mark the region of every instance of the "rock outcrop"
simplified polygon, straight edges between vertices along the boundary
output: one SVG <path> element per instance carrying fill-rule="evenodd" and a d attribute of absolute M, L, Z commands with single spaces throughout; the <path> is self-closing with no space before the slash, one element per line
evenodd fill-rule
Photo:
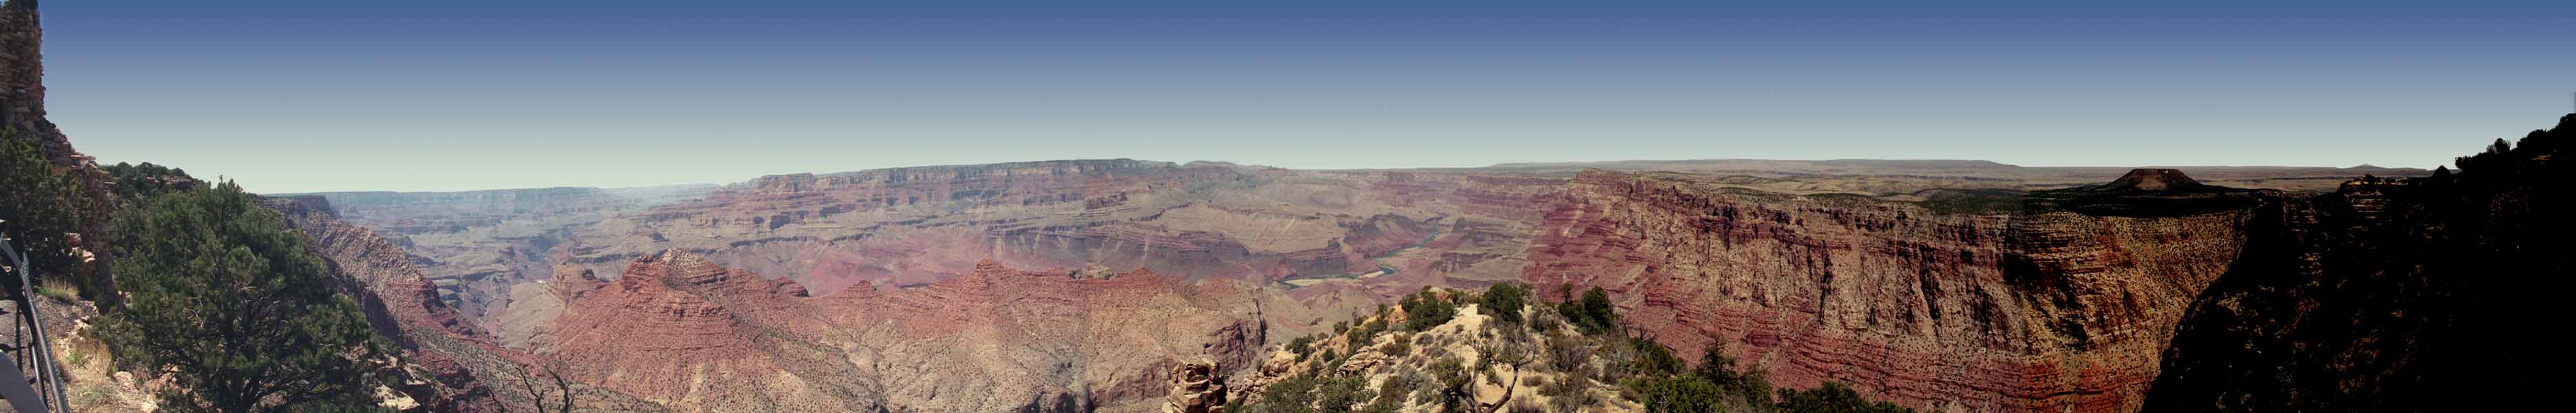
<path fill-rule="evenodd" d="M 1913 203 L 1834 193 L 1795 195 L 1748 189 L 1704 176 L 1587 171 L 1545 205 L 1546 219 L 1530 249 L 1526 279 L 1553 295 L 1557 285 L 1598 286 L 1615 296 L 1630 327 L 1643 329 L 1687 355 L 1718 339 L 1736 357 L 1768 369 L 1775 383 L 1807 388 L 1828 380 L 1852 383 L 1864 393 L 1910 406 L 1938 409 L 2111 412 L 2136 410 L 2158 369 L 2157 359 L 2185 305 L 2236 259 L 2251 212 L 2237 205 L 2261 193 L 2198 186 L 2176 171 L 2140 170 L 2109 185 L 2032 193 L 2030 199 L 2074 200 L 2082 209 L 2035 201 L 2012 215 L 1942 214 Z M 2114 208 L 2118 214 L 2091 213 L 2103 206 L 2157 204 L 2157 208 Z"/>
<path fill-rule="evenodd" d="M 1163 413 L 1224 413 L 1227 394 L 1227 388 L 1225 384 L 1226 374 L 1215 362 L 1194 361 L 1180 364 L 1174 367 L 1170 377 L 1170 387 Z"/>
<path fill-rule="evenodd" d="M 80 210 L 79 222 L 74 225 L 73 247 L 94 251 L 112 251 L 113 246 L 97 245 L 99 241 L 112 239 L 108 225 L 117 207 L 108 175 L 92 158 L 77 151 L 57 125 L 46 118 L 42 49 L 43 33 L 36 0 L 10 0 L 0 5 L 0 129 L 6 129 L 8 138 L 31 145 L 62 174 L 70 177 L 79 200 L 74 207 Z M 103 262 L 73 271 L 90 271 L 80 278 L 90 281 L 85 288 L 114 291 L 113 280 L 104 274 L 113 254 L 101 258 Z M 89 240 L 90 245 L 81 245 L 81 240 Z"/>
<path fill-rule="evenodd" d="M 785 332 L 764 331 L 768 326 L 754 322 L 761 317 L 793 316 L 789 313 L 730 308 L 707 296 L 762 281 L 757 277 L 740 275 L 683 252 L 638 259 L 620 277 L 577 298 L 552 324 L 551 337 L 540 349 L 575 380 L 689 411 L 865 411 L 880 395 L 859 376 L 859 369 L 838 357 L 834 349 Z M 743 300 L 790 298 L 764 295 Z"/>

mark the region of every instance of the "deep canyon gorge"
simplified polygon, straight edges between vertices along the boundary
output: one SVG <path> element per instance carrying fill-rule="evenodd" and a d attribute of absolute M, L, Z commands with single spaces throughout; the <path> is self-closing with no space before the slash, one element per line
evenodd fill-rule
<path fill-rule="evenodd" d="M 257 193 L 260 206 L 298 234 L 391 352 L 369 366 L 406 379 L 375 396 L 432 411 L 525 411 L 552 403 L 569 411 L 798 412 L 1210 412 L 1301 374 L 1346 373 L 1384 384 L 1397 360 L 1417 360 L 1413 339 L 1440 343 L 1439 354 L 1491 354 L 1488 341 L 1525 334 L 1514 309 L 1465 298 L 1475 290 L 1529 288 L 1534 312 L 1597 290 L 1618 317 L 1608 330 L 1670 349 L 1694 364 L 1722 357 L 1782 388 L 1842 388 L 1905 408 L 1940 412 L 2423 411 L 2508 409 L 2480 392 L 2542 395 L 2563 363 L 2543 336 L 2569 271 L 2568 156 L 2576 114 L 2438 169 L 2237 166 L 2035 167 L 1975 160 L 1719 159 L 1499 164 L 1460 168 L 1294 169 L 1211 161 L 1080 159 L 856 169 L 748 177 L 739 182 L 630 188 L 555 187 L 442 192 Z M 82 211 L 67 247 L 106 251 L 121 239 L 108 223 L 122 187 L 46 118 L 35 1 L 11 0 L 0 15 L 0 123 L 72 185 L 62 189 Z M 1544 387 L 1510 364 L 1471 403 L 1526 397 Z M 1375 334 L 1439 298 L 1463 306 L 1381 344 Z M 76 321 L 119 299 L 113 278 L 95 278 L 97 297 L 61 298 Z M 170 385 L 101 370 L 136 395 Z M 1640 411 L 1641 402 L 1585 404 L 1583 411 Z"/>

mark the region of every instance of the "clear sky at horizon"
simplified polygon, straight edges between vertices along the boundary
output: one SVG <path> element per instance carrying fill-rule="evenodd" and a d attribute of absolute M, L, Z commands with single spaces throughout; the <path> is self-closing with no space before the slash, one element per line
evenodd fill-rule
<path fill-rule="evenodd" d="M 2367 164 L 2429 168 L 2551 123 L 2576 103 L 2576 2 L 2227 2 L 1773 3 L 1452 1 L 1144 2 L 493 1 L 285 1 L 59 0 L 43 2 L 49 113 L 80 149 L 108 163 L 148 161 L 237 180 L 255 192 L 482 189 L 561 186 L 621 187 L 736 182 L 765 174 L 1076 158 L 1212 160 L 1296 168 L 1444 167 L 1516 162 L 1726 158 L 1982 159 L 2027 166 L 2249 165 L 2340 166 Z"/>

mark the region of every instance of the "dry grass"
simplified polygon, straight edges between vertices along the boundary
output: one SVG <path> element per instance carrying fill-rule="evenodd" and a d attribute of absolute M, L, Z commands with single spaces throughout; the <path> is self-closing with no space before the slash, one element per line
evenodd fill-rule
<path fill-rule="evenodd" d="M 70 281 L 61 277 L 54 277 L 40 280 L 36 289 L 38 295 L 62 301 L 69 302 L 77 301 L 79 293 L 78 287 Z"/>

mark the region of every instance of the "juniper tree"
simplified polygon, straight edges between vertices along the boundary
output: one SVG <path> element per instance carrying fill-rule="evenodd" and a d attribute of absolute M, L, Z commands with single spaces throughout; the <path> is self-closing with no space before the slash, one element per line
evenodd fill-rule
<path fill-rule="evenodd" d="M 82 262 L 80 257 L 71 252 L 71 235 L 84 220 L 76 187 L 68 176 L 58 173 L 33 145 L 17 138 L 15 131 L 0 131 L 0 236 L 6 236 L 11 246 L 26 255 L 34 275 L 38 278 L 77 273 Z M 0 279 L 0 286 L 12 295 L 20 290 L 17 277 L 13 274 Z"/>
<path fill-rule="evenodd" d="M 331 289 L 324 262 L 308 250 L 305 236 L 286 227 L 283 216 L 259 206 L 254 197 L 228 181 L 216 187 L 158 197 L 147 202 L 147 213 L 121 215 L 114 228 L 136 242 L 113 270 L 129 300 L 108 312 L 99 328 L 119 364 L 159 369 L 168 366 L 184 390 L 161 393 L 163 409 L 174 411 L 320 411 L 371 409 L 362 361 L 381 351 L 355 302 Z"/>

